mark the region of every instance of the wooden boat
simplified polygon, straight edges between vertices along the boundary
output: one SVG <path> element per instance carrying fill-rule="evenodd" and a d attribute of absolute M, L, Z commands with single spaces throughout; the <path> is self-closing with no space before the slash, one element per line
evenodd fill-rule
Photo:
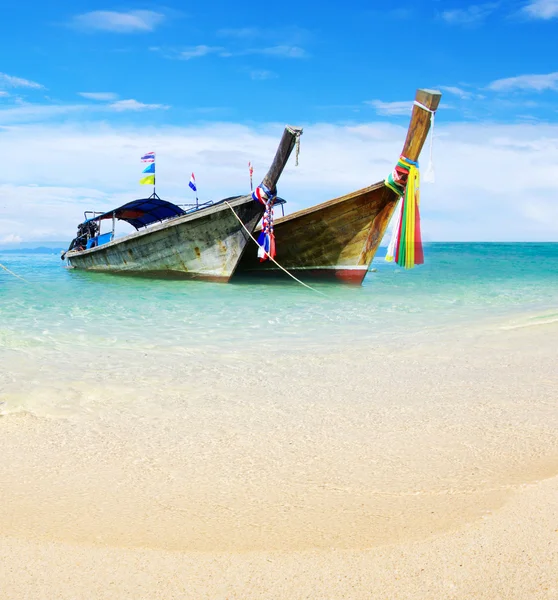
<path fill-rule="evenodd" d="M 368 270 L 398 202 L 399 198 L 383 181 L 373 185 L 294 213 L 275 219 L 274 226 L 276 245 L 276 261 L 303 281 L 312 278 L 338 281 L 351 284 L 361 284 Z M 440 92 L 428 90 L 417 90 L 416 102 L 428 110 L 414 103 L 410 124 L 402 152 L 405 157 L 417 161 L 430 128 L 431 112 L 437 109 L 441 96 Z M 260 262 L 257 256 L 257 246 L 250 240 L 236 271 L 240 275 L 282 275 L 280 269 L 270 261 Z"/>
<path fill-rule="evenodd" d="M 253 200 L 251 195 L 236 196 L 214 203 L 209 203 L 187 210 L 161 199 L 154 193 L 151 197 L 133 201 L 102 214 L 95 213 L 78 226 L 78 234 L 62 257 L 67 259 L 71 267 L 90 271 L 172 277 L 227 282 L 233 273 L 249 238 L 241 223 L 252 233 L 263 214 L 264 206 Z M 302 129 L 286 127 L 271 167 L 262 183 L 276 194 L 276 185 Z M 136 232 L 120 237 L 114 235 L 116 220 L 126 221 L 136 228 Z M 111 221 L 112 231 L 101 234 L 102 221 Z"/>

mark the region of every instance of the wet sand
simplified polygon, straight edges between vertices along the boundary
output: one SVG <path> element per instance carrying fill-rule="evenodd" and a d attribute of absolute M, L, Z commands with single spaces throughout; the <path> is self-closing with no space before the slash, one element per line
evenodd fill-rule
<path fill-rule="evenodd" d="M 118 355 L 68 356 L 19 350 L 3 351 L 0 400 L 5 402 L 0 423 L 0 469 L 2 598 L 555 598 L 558 593 L 558 324 L 545 322 L 539 326 L 460 331 L 423 343 L 389 347 L 332 348 L 328 351 L 263 358 L 246 353 L 193 358 L 121 350 Z"/>

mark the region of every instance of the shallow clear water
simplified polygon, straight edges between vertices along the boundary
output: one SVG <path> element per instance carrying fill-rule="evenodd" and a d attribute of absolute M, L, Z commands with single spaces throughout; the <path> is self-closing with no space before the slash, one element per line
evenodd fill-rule
<path fill-rule="evenodd" d="M 326 343 L 394 340 L 460 324 L 525 315 L 558 316 L 558 244 L 457 244 L 439 243 L 426 246 L 426 264 L 408 272 L 384 261 L 381 249 L 362 287 L 322 284 L 311 284 L 328 296 L 322 297 L 290 281 L 242 281 L 227 285 L 197 282 L 157 280 L 89 273 L 66 269 L 57 255 L 0 254 L 0 263 L 27 280 L 22 281 L 0 269 L 0 344 L 5 347 L 55 346 L 61 349 L 66 346 L 131 348 L 182 347 L 220 351 L 252 347 L 253 353 L 308 348 Z"/>
<path fill-rule="evenodd" d="M 555 325 L 507 332 L 501 329 L 558 320 L 558 245 L 433 244 L 426 247 L 427 264 L 407 272 L 379 257 L 361 288 L 319 284 L 325 298 L 291 282 L 216 284 L 119 277 L 64 269 L 57 255 L 3 255 L 0 262 L 27 281 L 0 271 L 0 466 L 7 535 L 167 550 L 237 550 L 333 548 L 361 548 L 406 539 L 417 539 L 468 522 L 501 505 L 512 486 L 555 474 L 557 453 Z"/>

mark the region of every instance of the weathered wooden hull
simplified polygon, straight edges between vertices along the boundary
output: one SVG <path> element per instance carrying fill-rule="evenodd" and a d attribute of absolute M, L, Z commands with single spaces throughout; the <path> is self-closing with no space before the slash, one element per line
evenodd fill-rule
<path fill-rule="evenodd" d="M 195 213 L 185 215 L 139 231 L 89 250 L 67 252 L 66 257 L 72 267 L 92 271 L 126 274 L 134 274 L 227 282 L 233 273 L 247 243 L 248 236 L 227 204 L 221 203 Z M 251 196 L 244 196 L 230 201 L 231 206 L 250 232 L 254 230 L 263 213 L 263 207 L 252 200 Z"/>
<path fill-rule="evenodd" d="M 313 278 L 360 285 L 378 248 L 398 200 L 396 194 L 382 183 L 372 186 L 277 219 L 274 226 L 277 252 L 276 261 L 302 280 Z M 271 261 L 259 262 L 256 245 L 251 239 L 235 272 L 240 275 L 283 275 L 282 271 Z"/>
<path fill-rule="evenodd" d="M 312 278 L 327 279 L 358 285 L 362 283 L 384 234 L 398 201 L 398 196 L 383 181 L 374 185 L 275 220 L 274 229 L 276 244 L 276 262 L 302 280 Z M 417 90 L 409 127 L 401 155 L 413 161 L 417 161 L 430 128 L 431 112 L 436 111 L 441 97 L 440 92 L 429 90 Z M 235 273 L 240 274 L 265 275 L 284 273 L 272 261 L 259 262 L 256 244 L 251 240 Z"/>

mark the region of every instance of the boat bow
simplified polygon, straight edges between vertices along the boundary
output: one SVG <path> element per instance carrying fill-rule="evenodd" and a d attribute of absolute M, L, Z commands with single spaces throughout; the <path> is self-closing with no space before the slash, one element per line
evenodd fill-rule
<path fill-rule="evenodd" d="M 276 219 L 274 228 L 277 242 L 277 262 L 303 280 L 310 278 L 339 281 L 354 284 L 361 284 L 375 255 L 399 199 L 398 194 L 381 181 L 373 185 Z M 431 125 L 432 114 L 437 110 L 441 97 L 441 92 L 420 88 L 416 93 L 409 126 L 401 154 L 413 161 L 417 161 L 428 135 Z M 281 275 L 281 271 L 269 262 L 259 262 L 250 244 L 237 269 L 237 273 L 256 275 Z"/>

